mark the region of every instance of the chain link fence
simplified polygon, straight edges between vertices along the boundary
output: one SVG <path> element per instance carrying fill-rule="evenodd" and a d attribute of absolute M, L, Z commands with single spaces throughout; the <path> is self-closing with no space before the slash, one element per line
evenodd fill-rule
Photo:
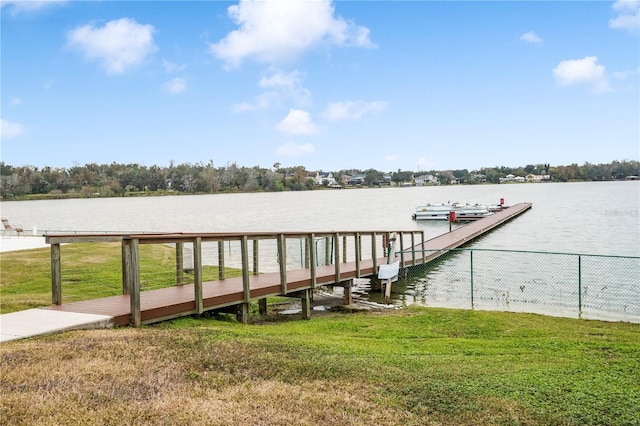
<path fill-rule="evenodd" d="M 406 269 L 401 279 L 393 285 L 394 298 L 403 305 L 412 304 L 464 308 L 528 312 L 585 318 L 619 320 L 640 322 L 640 257 L 589 255 L 582 254 L 482 249 L 451 249 L 434 261 Z"/>

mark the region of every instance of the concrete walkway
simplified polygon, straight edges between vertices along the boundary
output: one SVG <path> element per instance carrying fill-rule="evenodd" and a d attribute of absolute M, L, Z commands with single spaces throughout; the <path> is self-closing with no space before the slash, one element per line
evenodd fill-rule
<path fill-rule="evenodd" d="M 83 330 L 103 328 L 112 328 L 114 325 L 114 318 L 106 315 L 87 314 L 79 313 L 58 311 L 47 309 L 34 308 L 26 310 L 0 315 L 0 342 L 4 342 L 36 336 L 57 333 L 74 330 Z"/>
<path fill-rule="evenodd" d="M 57 333 L 74 330 L 86 329 L 111 328 L 115 325 L 113 316 L 58 311 L 54 310 L 34 308 L 26 310 L 0 315 L 0 342 L 4 342 L 41 335 Z M 0 237 L 0 252 L 24 250 L 49 247 L 44 237 L 27 235 L 18 237 L 14 235 Z"/>

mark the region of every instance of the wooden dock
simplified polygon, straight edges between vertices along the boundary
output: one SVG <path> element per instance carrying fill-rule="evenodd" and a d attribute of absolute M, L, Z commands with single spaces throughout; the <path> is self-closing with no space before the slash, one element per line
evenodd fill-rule
<path fill-rule="evenodd" d="M 136 326 L 209 311 L 233 308 L 241 322 L 248 322 L 249 301 L 259 299 L 261 312 L 266 312 L 266 298 L 278 295 L 301 298 L 303 318 L 310 318 L 311 293 L 316 287 L 330 285 L 343 285 L 350 296 L 350 285 L 353 278 L 376 277 L 379 265 L 387 263 L 387 257 L 378 255 L 382 245 L 390 236 L 395 235 L 398 243 L 397 249 L 401 268 L 426 263 L 444 254 L 447 250 L 461 246 L 484 234 L 533 207 L 528 203 L 522 203 L 504 209 L 492 215 L 426 241 L 422 231 L 393 231 L 285 233 L 146 234 L 132 235 L 99 234 L 83 235 L 47 235 L 47 241 L 51 246 L 52 305 L 48 309 L 70 312 L 107 315 L 114 317 L 114 324 L 120 326 L 130 324 Z M 118 241 L 122 244 L 122 273 L 123 295 L 70 303 L 62 303 L 61 259 L 60 244 Z M 176 244 L 176 286 L 145 291 L 140 290 L 139 244 Z M 203 242 L 218 242 L 220 275 L 217 281 L 202 281 L 202 256 L 201 247 Z M 272 239 L 277 242 L 279 271 L 263 273 L 257 272 L 258 240 Z M 235 278 L 224 278 L 224 251 L 222 247 L 224 241 L 240 241 L 242 256 L 242 276 Z M 306 240 L 305 268 L 287 270 L 286 242 L 287 238 L 301 238 Z M 185 243 L 193 244 L 194 284 L 182 284 L 183 270 L 183 247 Z M 333 263 L 319 265 L 314 243 L 317 238 L 331 239 Z M 347 261 L 347 237 L 352 240 L 351 260 Z M 363 245 L 362 240 L 369 238 L 370 246 Z M 362 258 L 365 246 L 369 258 Z M 250 242 L 254 243 L 251 257 L 249 248 Z M 253 256 L 253 271 L 248 267 Z"/>

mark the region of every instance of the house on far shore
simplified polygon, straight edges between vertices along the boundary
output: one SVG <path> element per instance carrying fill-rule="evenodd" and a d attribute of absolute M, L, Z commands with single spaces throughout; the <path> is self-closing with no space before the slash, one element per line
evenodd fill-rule
<path fill-rule="evenodd" d="M 499 182 L 502 183 L 510 183 L 508 182 L 521 183 L 526 182 L 526 178 L 521 176 L 516 176 L 512 174 L 508 174 L 503 178 L 499 178 Z"/>
<path fill-rule="evenodd" d="M 429 174 L 425 174 L 413 178 L 416 185 L 417 186 L 433 185 L 437 185 L 438 184 L 438 180 L 433 175 Z"/>
<path fill-rule="evenodd" d="M 550 175 L 547 174 L 543 175 L 529 174 L 525 177 L 527 182 L 532 182 L 536 183 L 540 182 L 549 181 L 551 180 Z"/>
<path fill-rule="evenodd" d="M 321 171 L 316 173 L 314 180 L 315 180 L 316 185 L 332 186 L 337 185 L 337 181 L 336 180 L 331 172 L 323 172 Z"/>
<path fill-rule="evenodd" d="M 365 182 L 365 175 L 361 174 L 360 174 L 349 177 L 347 181 L 347 185 L 357 186 L 358 185 L 363 185 Z"/>

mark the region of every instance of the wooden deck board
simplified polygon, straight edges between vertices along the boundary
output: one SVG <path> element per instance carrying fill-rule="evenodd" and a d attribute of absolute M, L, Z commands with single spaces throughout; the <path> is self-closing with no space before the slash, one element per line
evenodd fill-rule
<path fill-rule="evenodd" d="M 521 203 L 505 209 L 485 218 L 478 220 L 429 240 L 415 246 L 415 261 L 411 253 L 404 253 L 404 266 L 422 263 L 422 250 L 428 250 L 424 258 L 427 262 L 436 258 L 445 253 L 438 251 L 459 247 L 531 208 L 530 203 Z M 163 319 L 189 314 L 195 311 L 194 284 L 183 285 L 144 291 L 140 292 L 141 320 L 148 323 Z M 47 309 L 71 312 L 99 314 L 113 316 L 117 325 L 128 325 L 131 311 L 128 294 L 50 306 Z M 217 281 L 203 282 L 203 308 L 209 310 L 243 303 L 244 299 L 242 278 L 238 277 Z M 251 299 L 282 294 L 279 272 L 249 276 Z M 340 276 L 336 281 L 335 272 L 335 265 L 321 265 L 316 267 L 316 286 L 335 284 L 354 278 L 358 275 L 355 262 L 340 263 Z M 311 269 L 299 269 L 286 271 L 287 294 L 311 288 Z M 372 259 L 360 261 L 360 277 L 375 276 Z M 387 263 L 387 258 L 378 258 L 377 265 Z"/>

